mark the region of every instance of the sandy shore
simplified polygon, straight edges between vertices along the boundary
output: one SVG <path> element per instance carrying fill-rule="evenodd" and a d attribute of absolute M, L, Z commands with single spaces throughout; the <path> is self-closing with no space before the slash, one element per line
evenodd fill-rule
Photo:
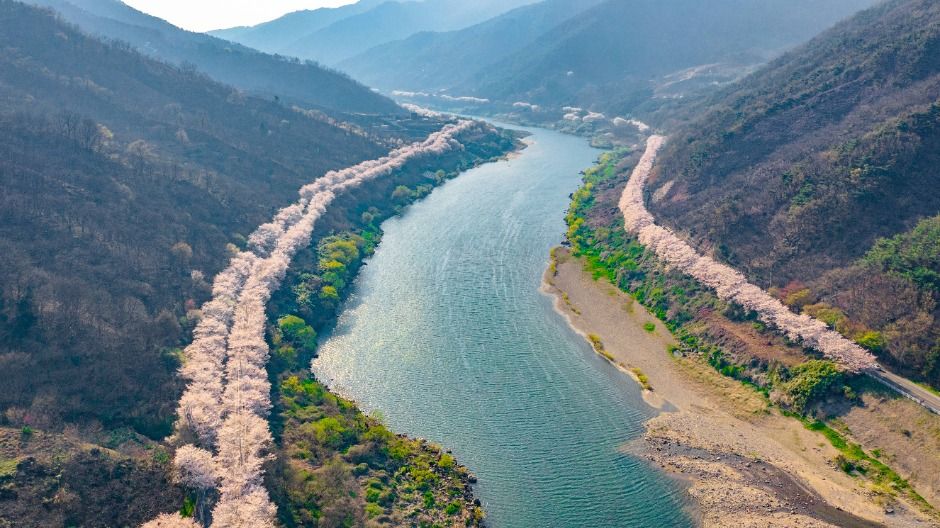
<path fill-rule="evenodd" d="M 672 357 L 666 347 L 673 341 L 669 331 L 637 302 L 604 280 L 596 281 L 584 271 L 581 262 L 562 250 L 557 251 L 556 274 L 546 273 L 544 289 L 556 297 L 556 307 L 582 336 L 599 336 L 605 357 L 616 367 L 638 379 L 645 375 L 652 390 L 644 390 L 646 402 L 663 412 L 648 422 L 644 440 L 623 448 L 690 482 L 689 493 L 701 512 L 701 525 L 708 527 L 916 527 L 939 526 L 906 503 L 893 500 L 889 503 L 832 464 L 838 453 L 823 437 L 769 407 L 762 397 L 739 383 L 725 378 L 697 359 Z M 651 323 L 656 329 L 650 333 L 643 326 Z"/>

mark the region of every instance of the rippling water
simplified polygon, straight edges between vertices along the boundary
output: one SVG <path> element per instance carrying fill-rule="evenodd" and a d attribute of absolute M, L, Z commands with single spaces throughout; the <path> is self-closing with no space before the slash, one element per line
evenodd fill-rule
<path fill-rule="evenodd" d="M 689 526 L 680 488 L 674 482 L 618 448 L 642 434 L 644 421 L 652 415 L 636 384 L 601 360 L 552 308 L 552 300 L 538 291 L 550 248 L 560 242 L 564 231 L 563 212 L 580 179 L 579 172 L 590 165 L 599 153 L 578 138 L 538 129 L 530 130 L 534 144 L 515 159 L 479 167 L 446 184 L 401 217 L 386 222 L 383 243 L 357 281 L 357 290 L 313 366 L 318 377 L 369 411 L 379 410 L 393 430 L 427 438 L 451 449 L 480 479 L 475 491 L 483 503 L 492 527 L 656 527 Z"/>

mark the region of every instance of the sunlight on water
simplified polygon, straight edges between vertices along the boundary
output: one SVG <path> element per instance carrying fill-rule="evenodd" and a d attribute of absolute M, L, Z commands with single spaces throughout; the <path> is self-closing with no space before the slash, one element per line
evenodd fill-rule
<path fill-rule="evenodd" d="M 361 273 L 355 293 L 313 366 L 318 377 L 369 411 L 379 410 L 393 430 L 430 439 L 447 447 L 481 479 L 476 489 L 493 527 L 672 527 L 689 526 L 681 487 L 640 460 L 622 452 L 621 445 L 642 435 L 644 421 L 652 415 L 635 384 L 601 359 L 568 326 L 539 288 L 550 248 L 560 242 L 564 228 L 563 217 L 569 194 L 578 187 L 581 172 L 599 155 L 583 139 L 534 129 L 533 143 L 520 157 L 475 169 L 439 189 L 400 218 L 385 223 L 386 234 L 377 253 Z"/>

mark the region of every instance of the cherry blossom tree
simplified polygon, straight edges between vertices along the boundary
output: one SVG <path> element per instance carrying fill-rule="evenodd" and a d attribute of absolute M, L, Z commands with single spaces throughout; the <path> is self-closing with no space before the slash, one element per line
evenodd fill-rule
<path fill-rule="evenodd" d="M 619 205 L 624 217 L 626 229 L 636 235 L 640 243 L 648 248 L 667 264 L 693 277 L 703 284 L 715 290 L 719 298 L 737 303 L 748 310 L 756 312 L 762 321 L 778 329 L 792 340 L 801 342 L 806 346 L 817 350 L 849 371 L 856 372 L 878 368 L 876 358 L 866 350 L 829 328 L 826 324 L 807 315 L 794 313 L 779 301 L 760 288 L 748 282 L 743 274 L 708 257 L 699 255 L 693 248 L 669 229 L 656 225 L 653 217 L 645 207 L 643 191 L 659 150 L 665 142 L 665 137 L 655 135 L 648 138 L 646 151 L 634 171 L 621 197 Z"/>
<path fill-rule="evenodd" d="M 194 331 L 194 340 L 185 350 L 185 361 L 179 374 L 189 382 L 179 402 L 178 432 L 191 431 L 198 445 L 184 445 L 178 449 L 174 462 L 177 478 L 184 486 L 201 491 L 218 490 L 220 498 L 212 513 L 214 526 L 261 528 L 274 525 L 276 510 L 263 486 L 263 470 L 272 441 L 266 418 L 271 409 L 269 380 L 265 369 L 270 353 L 265 338 L 266 319 L 265 306 L 280 285 L 295 253 L 309 244 L 316 223 L 339 193 L 374 179 L 391 174 L 416 157 L 434 155 L 463 147 L 454 137 L 480 124 L 463 120 L 446 126 L 423 141 L 394 150 L 386 156 L 327 174 L 301 189 L 299 201 L 279 211 L 271 221 L 259 227 L 248 237 L 248 251 L 237 252 L 229 266 L 213 280 L 213 299 L 202 306 L 202 318 Z M 156 522 L 190 522 L 178 526 L 197 526 L 194 522 L 171 516 L 162 516 L 145 526 L 152 528 Z"/>

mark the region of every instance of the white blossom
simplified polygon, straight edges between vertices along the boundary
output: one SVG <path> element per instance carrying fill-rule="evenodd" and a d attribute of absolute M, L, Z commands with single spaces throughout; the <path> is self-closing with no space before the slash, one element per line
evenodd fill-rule
<path fill-rule="evenodd" d="M 216 464 L 213 454 L 203 449 L 190 445 L 184 445 L 177 450 L 174 459 L 175 476 L 178 483 L 186 487 L 202 490 L 214 489 L 217 485 L 218 481 Z"/>
<path fill-rule="evenodd" d="M 756 312 L 762 321 L 777 328 L 793 341 L 800 341 L 806 346 L 817 350 L 849 371 L 856 372 L 877 368 L 877 361 L 871 353 L 829 328 L 826 324 L 807 315 L 794 313 L 779 301 L 760 288 L 748 282 L 743 274 L 710 258 L 700 255 L 689 245 L 668 229 L 655 224 L 654 218 L 645 207 L 643 191 L 657 154 L 665 141 L 665 137 L 653 135 L 648 139 L 646 151 L 634 171 L 622 195 L 619 206 L 624 217 L 626 229 L 637 235 L 638 240 L 668 264 L 696 279 L 703 284 L 714 289 L 720 298 L 739 304 L 748 310 Z"/>
<path fill-rule="evenodd" d="M 234 497 L 223 495 L 213 511 L 213 526 L 228 528 L 267 528 L 275 526 L 276 510 L 264 488 L 257 487 L 244 494 Z"/>
<path fill-rule="evenodd" d="M 178 479 L 185 485 L 200 489 L 218 488 L 221 498 L 213 513 L 213 525 L 223 527 L 273 527 L 276 510 L 263 486 L 263 469 L 272 440 L 266 418 L 271 409 L 270 384 L 265 367 L 270 354 L 265 338 L 265 307 L 271 296 L 279 287 L 296 252 L 309 245 L 316 222 L 339 193 L 373 179 L 390 174 L 415 158 L 463 148 L 453 137 L 477 124 L 472 121 L 463 120 L 444 127 L 421 142 L 399 148 L 381 158 L 327 174 L 301 189 L 299 201 L 279 211 L 270 222 L 259 227 L 248 239 L 249 250 L 235 253 L 228 267 L 216 276 L 213 283 L 213 298 L 201 307 L 203 316 L 194 331 L 194 340 L 186 349 L 180 375 L 189 382 L 179 402 L 180 425 L 194 432 L 201 446 L 184 445 L 177 450 L 175 465 Z M 172 516 L 162 516 L 147 525 L 159 522 L 177 522 Z"/>

